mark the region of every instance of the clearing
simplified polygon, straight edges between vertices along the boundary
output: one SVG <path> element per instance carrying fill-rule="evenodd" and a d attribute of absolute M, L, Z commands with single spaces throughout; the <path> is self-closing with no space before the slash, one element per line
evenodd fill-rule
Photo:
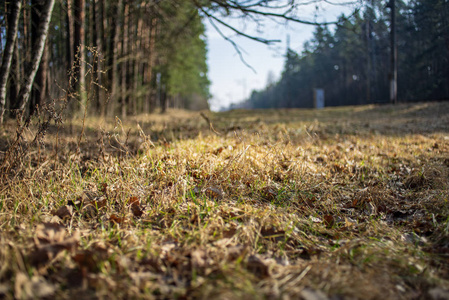
<path fill-rule="evenodd" d="M 173 298 L 250 299 L 449 299 L 449 102 L 378 106 L 340 107 L 321 110 L 273 110 L 214 113 L 205 112 L 206 118 L 196 112 L 170 111 L 165 115 L 138 116 L 123 120 L 75 119 L 59 124 L 41 122 L 44 117 L 33 119 L 28 127 L 18 130 L 14 121 L 7 122 L 0 135 L 0 299 L 48 298 L 70 299 L 76 296 L 80 299 L 164 299 Z"/>

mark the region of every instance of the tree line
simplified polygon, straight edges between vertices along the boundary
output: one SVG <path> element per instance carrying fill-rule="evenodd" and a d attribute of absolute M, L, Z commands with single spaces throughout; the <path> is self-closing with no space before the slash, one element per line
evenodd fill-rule
<path fill-rule="evenodd" d="M 208 20 L 222 37 L 233 45 L 237 53 L 241 54 L 240 46 L 232 41 L 232 35 L 237 34 L 269 45 L 278 41 L 248 34 L 229 24 L 225 19 L 245 19 L 257 24 L 263 23 L 266 19 L 317 25 L 321 23 L 304 19 L 300 9 L 311 2 L 305 0 L 114 0 L 7 0 L 0 5 L 0 52 L 1 56 L 0 81 L 0 124 L 5 116 L 30 116 L 40 109 L 55 110 L 58 105 L 71 115 L 85 108 L 92 114 L 107 116 L 119 115 L 124 116 L 145 112 L 150 113 L 159 108 L 163 112 L 169 107 L 192 109 L 208 109 L 209 89 L 206 58 L 207 49 L 204 22 Z M 44 106 L 53 102 L 53 109 Z M 327 1 L 319 0 L 314 3 Z"/>
<path fill-rule="evenodd" d="M 2 60 L 0 109 L 14 115 L 18 110 L 30 114 L 50 99 L 66 99 L 71 114 L 82 105 L 87 105 L 90 112 L 103 115 L 129 115 L 141 112 L 151 112 L 160 107 L 163 111 L 168 107 L 195 109 L 208 108 L 209 82 L 207 75 L 205 30 L 198 8 L 192 1 L 105 0 L 18 0 L 5 2 L 0 8 L 0 50 Z M 27 85 L 33 85 L 28 90 Z"/>
<path fill-rule="evenodd" d="M 390 50 L 390 12 L 386 1 L 366 1 L 362 10 L 350 17 L 341 16 L 340 21 L 335 27 L 318 26 L 314 32 L 313 38 L 304 44 L 304 49 L 300 55 L 288 47 L 285 57 L 285 64 L 280 80 L 270 84 L 262 91 L 253 91 L 249 99 L 232 107 L 260 108 L 293 107 L 313 107 L 314 88 L 324 89 L 326 106 L 353 105 L 373 103 L 385 103 L 389 102 Z M 398 60 L 398 99 L 403 102 L 410 101 L 445 100 L 449 99 L 449 2 L 444 0 L 422 0 L 400 1 L 396 0 L 396 25 Z"/>

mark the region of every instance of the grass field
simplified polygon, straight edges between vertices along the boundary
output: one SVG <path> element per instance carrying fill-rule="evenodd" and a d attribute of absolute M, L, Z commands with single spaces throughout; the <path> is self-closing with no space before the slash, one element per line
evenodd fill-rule
<path fill-rule="evenodd" d="M 55 124 L 33 119 L 28 127 L 18 128 L 15 122 L 9 121 L 0 132 L 0 299 L 187 299 L 449 299 L 449 102 L 384 106 L 368 106 L 302 110 L 235 111 L 223 113 L 172 111 L 164 115 L 142 115 L 124 120 L 74 119 Z"/>

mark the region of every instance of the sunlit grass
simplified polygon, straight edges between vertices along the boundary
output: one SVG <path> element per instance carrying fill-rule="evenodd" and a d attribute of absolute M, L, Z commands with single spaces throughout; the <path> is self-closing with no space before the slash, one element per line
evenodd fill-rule
<path fill-rule="evenodd" d="M 330 108 L 321 111 L 301 110 L 237 111 L 210 115 L 216 134 L 197 112 L 172 111 L 165 115 L 138 116 L 125 121 L 87 119 L 85 134 L 77 152 L 81 121 L 71 119 L 59 132 L 59 149 L 54 148 L 56 129 L 51 127 L 40 145 L 40 152 L 31 147 L 21 162 L 2 177 L 0 211 L 0 292 L 4 298 L 50 297 L 63 298 L 79 297 L 154 298 L 297 298 L 309 294 L 366 299 L 407 299 L 415 297 L 428 297 L 431 289 L 449 289 L 447 278 L 448 209 L 449 105 L 445 103 L 415 105 Z M 13 139 L 14 125 L 6 124 L 2 144 Z M 34 129 L 32 125 L 23 143 L 32 141 Z"/>

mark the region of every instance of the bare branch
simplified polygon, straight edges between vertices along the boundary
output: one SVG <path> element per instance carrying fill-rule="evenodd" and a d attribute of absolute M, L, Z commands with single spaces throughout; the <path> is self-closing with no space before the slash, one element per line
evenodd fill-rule
<path fill-rule="evenodd" d="M 240 58 L 240 59 L 244 65 L 251 69 L 254 73 L 257 73 L 255 69 L 250 65 L 246 62 L 241 51 L 239 47 L 234 41 L 223 34 L 222 32 L 210 18 L 209 21 L 214 28 L 219 34 L 222 38 L 229 42 L 233 46 Z"/>
<path fill-rule="evenodd" d="M 280 42 L 280 40 L 270 40 L 262 38 L 249 35 L 224 22 L 216 17 L 210 14 L 203 9 L 201 9 L 202 12 L 211 19 L 215 20 L 216 21 L 222 25 L 230 29 L 239 35 L 250 39 L 255 41 L 263 43 L 269 45 L 276 42 Z"/>

